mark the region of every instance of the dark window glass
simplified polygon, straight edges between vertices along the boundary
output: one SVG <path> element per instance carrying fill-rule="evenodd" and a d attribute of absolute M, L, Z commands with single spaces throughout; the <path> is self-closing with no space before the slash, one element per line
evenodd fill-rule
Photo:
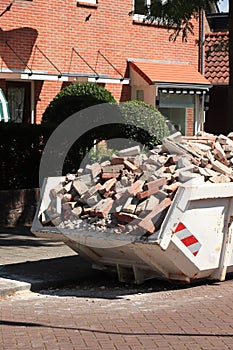
<path fill-rule="evenodd" d="M 141 15 L 145 14 L 145 1 L 143 0 L 135 0 L 135 8 L 134 10 L 135 14 L 143 14 Z"/>

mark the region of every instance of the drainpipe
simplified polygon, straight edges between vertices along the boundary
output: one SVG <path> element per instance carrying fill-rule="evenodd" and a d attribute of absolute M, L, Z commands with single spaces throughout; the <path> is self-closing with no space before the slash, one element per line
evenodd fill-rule
<path fill-rule="evenodd" d="M 199 19 L 200 17 L 199 24 L 199 72 L 203 75 L 204 75 L 205 67 L 205 52 L 204 48 L 205 38 L 205 31 L 204 26 L 205 28 L 204 15 L 204 11 L 203 8 L 200 12 Z"/>
<path fill-rule="evenodd" d="M 205 30 L 204 11 L 205 10 L 201 9 L 199 15 L 199 52 L 198 69 L 201 74 L 204 75 L 205 71 L 205 45 L 204 47 L 205 41 Z M 201 130 L 202 132 L 204 129 L 205 118 L 204 105 L 204 95 L 202 95 L 199 99 L 199 104 L 196 100 L 196 103 L 198 103 L 198 106 L 196 116 L 199 120 L 197 127 L 200 130 L 195 130 L 196 132 Z"/>

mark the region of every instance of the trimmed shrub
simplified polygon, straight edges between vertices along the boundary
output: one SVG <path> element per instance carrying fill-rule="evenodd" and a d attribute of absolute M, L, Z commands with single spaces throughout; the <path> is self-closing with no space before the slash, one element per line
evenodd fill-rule
<path fill-rule="evenodd" d="M 116 102 L 114 98 L 110 92 L 103 87 L 95 83 L 73 83 L 60 91 L 50 103 L 46 109 L 43 115 L 42 122 L 53 127 L 57 126 L 68 117 L 75 113 L 91 106 L 103 103 L 114 103 Z"/>
<path fill-rule="evenodd" d="M 135 101 L 128 101 L 119 105 L 121 113 L 126 125 L 123 126 L 125 136 L 130 139 L 141 143 L 149 148 L 152 148 L 162 142 L 163 138 L 170 134 L 169 129 L 164 116 L 154 107 L 150 105 L 143 102 L 134 100 Z"/>
<path fill-rule="evenodd" d="M 60 91 L 51 102 L 44 112 L 42 120 L 42 125 L 47 125 L 54 129 L 67 118 L 75 113 L 92 106 L 104 103 L 117 103 L 110 92 L 103 87 L 95 83 L 73 83 Z M 85 157 L 86 152 L 92 148 L 96 139 L 100 140 L 105 138 L 108 134 L 112 132 L 112 127 L 111 125 L 103 127 L 98 127 L 90 130 L 76 140 L 67 155 L 63 168 L 63 173 L 75 171 L 83 158 Z M 77 118 L 80 118 L 80 123 L 82 123 L 83 116 L 77 114 Z M 93 118 L 98 118 L 102 116 L 93 115 Z"/>

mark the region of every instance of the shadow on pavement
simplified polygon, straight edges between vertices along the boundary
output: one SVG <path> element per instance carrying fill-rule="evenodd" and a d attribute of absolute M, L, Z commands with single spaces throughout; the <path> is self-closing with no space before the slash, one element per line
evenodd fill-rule
<path fill-rule="evenodd" d="M 0 227 L 0 247 L 23 247 L 21 246 L 30 247 L 36 247 L 43 246 L 47 247 L 54 246 L 60 246 L 64 243 L 61 242 L 47 239 L 39 239 L 33 235 L 30 231 L 31 227 L 23 226 L 21 226 L 16 228 L 14 227 Z"/>
<path fill-rule="evenodd" d="M 13 263 L 5 265 L 0 265 L 0 277 L 7 280 L 11 280 L 29 283 L 31 291 L 38 291 L 42 294 L 61 296 L 67 296 L 110 299 L 118 299 L 131 294 L 156 292 L 177 290 L 178 289 L 193 288 L 202 284 L 206 284 L 218 286 L 220 282 L 209 281 L 209 280 L 200 281 L 187 285 L 182 285 L 154 279 L 145 282 L 141 285 L 130 284 L 119 282 L 117 274 L 94 270 L 92 269 L 91 264 L 78 255 L 74 255 L 47 259 L 45 255 L 42 256 L 38 255 L 37 261 L 27 261 L 20 263 Z M 49 245 L 58 246 L 63 243 L 56 241 L 46 240 L 35 238 L 30 231 L 30 227 L 6 229 L 0 227 L 0 246 L 6 247 L 10 246 L 14 247 L 18 246 L 28 248 L 35 246 L 46 246 L 50 249 L 54 249 Z M 229 274 L 226 279 L 233 279 L 233 274 Z"/>
<path fill-rule="evenodd" d="M 154 279 L 146 281 L 140 285 L 124 283 L 119 281 L 116 273 L 109 273 L 92 269 L 91 265 L 81 257 L 77 255 L 65 257 L 48 259 L 33 262 L 29 262 L 0 266 L 0 277 L 6 279 L 29 283 L 31 286 L 30 290 L 45 295 L 51 295 L 63 297 L 78 297 L 109 299 L 119 299 L 131 294 L 139 294 L 160 292 L 191 288 L 202 285 L 213 285 L 217 288 L 221 282 L 208 281 L 204 280 L 189 284 L 179 284 L 171 283 L 167 281 Z M 232 274 L 228 279 L 233 278 Z"/>
<path fill-rule="evenodd" d="M 31 284 L 31 291 L 37 291 L 43 288 L 60 287 L 73 283 L 77 283 L 81 280 L 90 277 L 94 273 L 90 265 L 79 256 L 77 255 L 64 257 L 53 258 L 30 262 L 19 263 L 15 264 L 11 264 L 0 266 L 0 277 L 6 279 L 29 283 Z"/>
<path fill-rule="evenodd" d="M 233 334 L 229 334 L 223 333 L 225 334 L 217 333 L 205 333 L 193 332 L 191 333 L 179 332 L 133 332 L 111 331 L 98 329 L 78 327 L 72 327 L 54 326 L 50 324 L 48 325 L 40 323 L 28 322 L 21 322 L 4 320 L 0 320 L 0 325 L 3 325 L 15 327 L 33 327 L 55 329 L 61 329 L 78 331 L 83 332 L 99 333 L 112 335 L 133 336 L 157 336 L 161 335 L 166 336 L 176 336 L 180 337 L 185 336 L 185 337 L 189 336 L 194 337 L 218 337 L 229 338 L 233 336 Z"/>
<path fill-rule="evenodd" d="M 140 285 L 124 283 L 118 280 L 117 274 L 98 271 L 95 271 L 91 278 L 87 277 L 88 278 L 80 279 L 78 283 L 69 285 L 59 289 L 53 288 L 46 290 L 41 290 L 40 292 L 41 294 L 58 296 L 63 297 L 77 297 L 107 299 L 119 299 L 123 298 L 128 295 L 136 294 L 140 294 L 157 293 L 167 291 L 172 291 L 182 289 L 194 288 L 201 285 L 213 285 L 218 286 L 220 282 L 208 281 L 204 280 L 200 281 L 190 284 L 178 284 L 163 280 L 153 279 L 146 281 Z"/>

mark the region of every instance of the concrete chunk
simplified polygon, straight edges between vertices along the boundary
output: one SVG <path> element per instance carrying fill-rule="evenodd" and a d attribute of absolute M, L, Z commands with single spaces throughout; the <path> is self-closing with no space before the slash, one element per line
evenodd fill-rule
<path fill-rule="evenodd" d="M 196 178 L 201 177 L 201 175 L 196 173 L 194 173 L 187 171 L 182 171 L 184 172 L 180 172 L 179 175 L 179 182 L 184 183 L 190 180 L 192 180 Z"/>
<path fill-rule="evenodd" d="M 79 194 L 81 196 L 86 192 L 87 192 L 89 188 L 88 187 L 85 182 L 80 179 L 78 179 L 73 182 L 73 186 L 75 189 Z"/>
<path fill-rule="evenodd" d="M 232 169 L 221 163 L 220 161 L 216 160 L 214 161 L 212 161 L 212 163 L 213 169 L 219 172 L 230 176 L 231 174 L 232 176 Z"/>
<path fill-rule="evenodd" d="M 119 151 L 119 156 L 122 157 L 126 157 L 135 156 L 139 154 L 140 154 L 140 146 L 135 146 L 133 147 L 132 147 L 125 149 Z"/>

